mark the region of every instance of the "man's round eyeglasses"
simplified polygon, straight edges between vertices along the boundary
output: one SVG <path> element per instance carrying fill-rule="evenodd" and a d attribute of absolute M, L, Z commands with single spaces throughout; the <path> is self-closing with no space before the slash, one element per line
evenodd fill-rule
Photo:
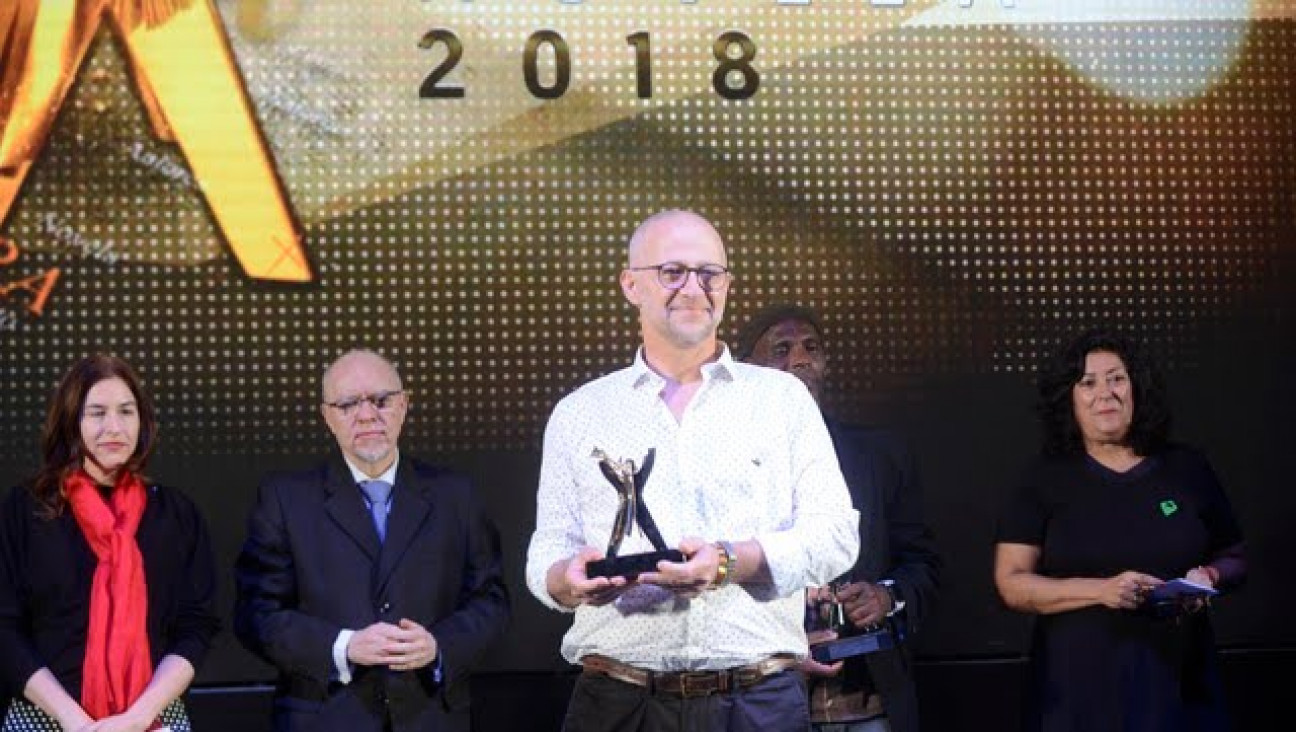
<path fill-rule="evenodd" d="M 706 264 L 695 267 L 691 267 L 679 262 L 667 262 L 656 265 L 627 268 L 632 271 L 656 270 L 659 284 L 669 290 L 680 290 L 686 285 L 690 273 L 694 273 L 702 290 L 711 292 L 724 289 L 729 284 L 730 272 L 726 267 L 716 264 Z"/>
<path fill-rule="evenodd" d="M 397 406 L 399 398 L 405 393 L 401 390 L 393 390 L 367 395 L 359 395 L 332 402 L 324 402 L 325 405 L 337 410 L 345 417 L 351 417 L 358 413 L 360 406 L 365 403 L 369 403 L 377 410 L 383 412 L 389 411 Z"/>

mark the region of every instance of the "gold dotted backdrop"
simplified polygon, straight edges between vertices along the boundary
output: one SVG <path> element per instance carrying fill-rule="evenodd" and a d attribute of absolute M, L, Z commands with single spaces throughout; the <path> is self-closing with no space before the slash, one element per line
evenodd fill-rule
<path fill-rule="evenodd" d="M 1296 225 L 1295 24 L 1280 4 L 1204 3 L 1201 17 L 1121 18 L 1015 16 L 1000 3 L 979 3 L 964 16 L 957 3 L 759 2 L 392 2 L 384 12 L 349 2 L 269 3 L 256 18 L 237 2 L 217 2 L 260 124 L 303 230 L 317 280 L 299 287 L 252 281 L 235 263 L 177 146 L 153 139 L 120 44 L 102 30 L 1 234 L 23 247 L 20 260 L 0 269 L 0 283 L 59 267 L 62 274 L 40 318 L 25 312 L 23 294 L 0 300 L 9 320 L 0 337 L 0 453 L 30 456 L 48 392 L 68 363 L 91 350 L 112 350 L 138 365 L 159 403 L 168 452 L 302 454 L 328 444 L 318 416 L 318 377 L 329 360 L 355 344 L 372 346 L 396 360 L 416 398 L 409 439 L 444 450 L 532 448 L 553 403 L 577 384 L 629 362 L 637 327 L 615 284 L 627 236 L 642 217 L 665 207 L 690 207 L 713 219 L 727 239 L 736 280 L 724 331 L 726 337 L 765 302 L 794 301 L 819 308 L 828 327 L 839 409 L 854 416 L 881 400 L 921 393 L 926 378 L 997 372 L 1027 375 L 1062 336 L 1090 323 L 1110 323 L 1142 337 L 1171 366 L 1193 364 L 1204 324 L 1238 321 L 1266 335 L 1291 318 L 1291 262 Z M 717 90 L 749 86 L 741 67 L 717 79 L 716 39 L 734 30 L 751 39 L 758 85 L 748 99 L 728 100 Z M 557 100 L 528 92 L 523 69 L 533 62 L 540 87 L 553 89 L 563 75 L 555 42 L 541 43 L 532 62 L 523 54 L 529 37 L 542 29 L 558 32 L 569 56 L 569 86 Z M 464 53 L 437 85 L 464 89 L 462 98 L 420 98 L 419 88 L 447 57 L 447 43 L 425 40 L 434 28 L 454 34 Z M 636 96 L 636 32 L 648 33 L 652 97 Z M 720 52 L 743 64 L 736 41 Z"/>

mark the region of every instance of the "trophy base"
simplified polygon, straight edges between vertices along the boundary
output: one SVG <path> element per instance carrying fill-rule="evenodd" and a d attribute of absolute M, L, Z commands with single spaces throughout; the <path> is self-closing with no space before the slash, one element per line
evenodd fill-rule
<path fill-rule="evenodd" d="M 815 645 L 810 649 L 811 657 L 820 663 L 829 664 L 848 658 L 897 647 L 903 640 L 902 631 L 894 624 L 888 624 L 879 629 Z"/>
<path fill-rule="evenodd" d="M 683 554 L 677 550 L 672 549 L 645 553 L 613 557 L 590 562 L 586 566 L 586 573 L 588 577 L 623 577 L 632 580 L 641 573 L 655 571 L 658 562 L 664 560 L 676 563 L 681 563 L 685 561 Z"/>

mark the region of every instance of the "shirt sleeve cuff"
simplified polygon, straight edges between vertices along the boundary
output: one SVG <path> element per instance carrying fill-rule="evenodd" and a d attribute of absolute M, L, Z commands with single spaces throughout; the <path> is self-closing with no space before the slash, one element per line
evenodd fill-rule
<path fill-rule="evenodd" d="M 562 606 L 549 592 L 547 586 L 548 569 L 559 559 L 551 559 L 536 551 L 534 560 L 529 553 L 526 577 L 528 588 L 535 597 L 543 604 L 553 610 L 564 613 L 574 613 L 576 608 Z M 577 553 L 573 549 L 572 554 Z"/>
<path fill-rule="evenodd" d="M 800 546 L 790 541 L 793 537 L 780 533 L 770 533 L 756 536 L 756 540 L 760 543 L 765 556 L 775 590 L 778 596 L 785 597 L 803 588 L 807 584 L 802 573 L 790 568 L 799 568 L 804 563 L 801 558 L 802 550 Z"/>
<path fill-rule="evenodd" d="M 858 513 L 853 509 L 846 509 L 829 522 L 817 522 L 819 536 L 807 536 L 805 532 L 781 531 L 759 534 L 754 538 L 761 544 L 775 590 L 781 598 L 801 591 L 807 586 L 823 586 L 842 574 L 854 564 L 859 545 L 853 522 L 858 522 Z"/>
<path fill-rule="evenodd" d="M 349 629 L 343 629 L 339 633 L 332 647 L 332 653 L 335 669 L 334 679 L 344 685 L 349 684 L 352 678 L 351 666 L 347 658 L 347 648 L 354 631 Z"/>

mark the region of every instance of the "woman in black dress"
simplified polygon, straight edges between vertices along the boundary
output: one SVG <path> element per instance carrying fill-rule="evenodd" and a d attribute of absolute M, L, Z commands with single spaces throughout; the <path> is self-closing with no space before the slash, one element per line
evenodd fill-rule
<path fill-rule="evenodd" d="M 1206 602 L 1202 599 L 1157 601 L 1158 589 L 1168 579 L 1181 578 L 1222 591 L 1239 585 L 1247 573 L 1241 534 L 1226 496 L 1208 461 L 1196 450 L 1167 443 L 1169 416 L 1159 378 L 1139 350 L 1119 335 L 1091 330 L 1066 345 L 1039 376 L 1040 408 L 1045 435 L 1044 455 L 1027 471 L 1021 487 L 1004 512 L 998 527 L 994 575 L 999 594 L 1010 608 L 1039 616 L 1033 635 L 1027 729 L 1055 731 L 1183 731 L 1228 729 Z"/>
<path fill-rule="evenodd" d="M 206 527 L 195 505 L 180 492 L 150 483 L 142 473 L 154 443 L 156 424 L 152 404 L 129 365 L 114 356 L 91 356 L 76 362 L 62 379 L 52 398 L 42 436 L 42 467 L 33 482 L 11 490 L 0 504 L 0 680 L 13 697 L 2 731 L 75 730 L 86 732 L 141 732 L 165 725 L 176 731 L 189 729 L 180 699 L 220 624 L 213 610 L 215 571 Z"/>

